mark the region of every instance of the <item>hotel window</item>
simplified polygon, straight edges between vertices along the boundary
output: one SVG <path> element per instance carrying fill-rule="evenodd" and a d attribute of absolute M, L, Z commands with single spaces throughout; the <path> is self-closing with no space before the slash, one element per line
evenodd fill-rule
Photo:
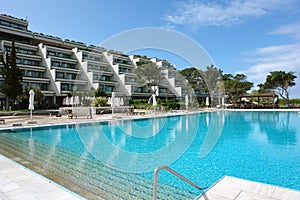
<path fill-rule="evenodd" d="M 29 65 L 34 66 L 38 66 L 39 64 L 39 62 L 37 61 L 26 59 L 21 59 L 17 58 L 16 61 L 17 64 Z"/>
<path fill-rule="evenodd" d="M 63 79 L 64 77 L 64 73 L 62 72 L 56 72 L 56 78 L 58 78 Z"/>
<path fill-rule="evenodd" d="M 98 75 L 97 74 L 93 74 L 93 80 L 98 80 Z"/>
<path fill-rule="evenodd" d="M 176 80 L 175 85 L 181 85 L 181 81 L 177 81 Z"/>
<path fill-rule="evenodd" d="M 138 80 L 134 77 L 126 77 L 126 81 L 129 82 L 134 83 Z"/>
<path fill-rule="evenodd" d="M 80 85 L 69 84 L 63 83 L 61 85 L 61 90 L 64 91 L 73 91 L 78 90 L 83 91 L 84 89 L 84 87 Z"/>
<path fill-rule="evenodd" d="M 26 30 L 26 26 L 23 26 L 18 24 L 12 23 L 6 21 L 2 21 L 1 19 L 0 24 L 5 26 L 14 28 L 24 30 Z"/>
<path fill-rule="evenodd" d="M 51 61 L 51 66 L 55 67 L 59 67 L 60 65 L 60 63 L 55 61 Z"/>
<path fill-rule="evenodd" d="M 17 51 L 18 53 L 30 55 L 35 55 L 35 51 L 23 49 L 19 49 L 18 47 Z"/>
<path fill-rule="evenodd" d="M 112 86 L 110 86 L 99 84 L 99 87 L 98 88 L 106 92 L 113 92 L 114 87 Z"/>
<path fill-rule="evenodd" d="M 72 80 L 76 80 L 77 74 L 67 73 L 66 75 L 66 79 Z"/>
<path fill-rule="evenodd" d="M 76 68 L 74 64 L 64 63 L 61 64 L 66 64 L 67 68 L 75 69 Z"/>
<path fill-rule="evenodd" d="M 98 62 L 101 61 L 101 57 L 100 57 L 89 55 L 88 58 L 89 60 L 98 61 Z"/>
<path fill-rule="evenodd" d="M 35 55 L 35 51 L 24 49 L 20 48 L 16 48 L 16 52 L 21 54 L 34 55 Z M 10 47 L 5 47 L 6 52 L 7 51 L 11 51 L 13 49 Z"/>
<path fill-rule="evenodd" d="M 42 72 L 30 71 L 25 71 L 24 76 L 38 78 L 42 78 L 43 77 L 43 73 Z"/>
<path fill-rule="evenodd" d="M 31 88 L 39 88 L 41 90 L 46 91 L 47 89 L 47 84 L 45 83 L 27 82 L 23 82 L 22 85 L 23 89 L 30 87 Z"/>
<path fill-rule="evenodd" d="M 47 53 L 48 56 L 55 56 L 57 54 L 55 52 L 49 51 Z"/>
<path fill-rule="evenodd" d="M 61 63 L 61 67 L 67 68 L 68 66 L 68 64 L 66 63 Z"/>
<path fill-rule="evenodd" d="M 47 56 L 51 56 L 63 58 L 71 58 L 71 56 L 70 55 L 59 52 L 47 51 Z"/>
<path fill-rule="evenodd" d="M 69 85 L 67 84 L 63 84 L 65 83 L 61 84 L 61 90 L 64 91 L 69 91 Z"/>
<path fill-rule="evenodd" d="M 127 68 L 121 68 L 120 66 L 119 71 L 119 72 L 126 73 L 130 72 L 129 71 L 129 69 Z"/>
<path fill-rule="evenodd" d="M 99 79 L 101 81 L 106 81 L 106 76 L 100 76 Z"/>
<path fill-rule="evenodd" d="M 61 63 L 56 61 L 52 61 L 52 65 L 53 67 L 57 67 L 68 68 L 75 69 L 75 65 L 74 64 L 64 63 L 65 62 Z"/>
<path fill-rule="evenodd" d="M 86 54 L 83 54 L 82 57 L 82 62 L 86 60 L 88 57 Z"/>
<path fill-rule="evenodd" d="M 164 94 L 162 93 L 167 93 L 167 89 L 165 88 L 159 88 L 159 93 Z"/>
<path fill-rule="evenodd" d="M 134 92 L 137 93 L 146 93 L 146 91 L 145 87 L 138 87 L 134 89 Z"/>

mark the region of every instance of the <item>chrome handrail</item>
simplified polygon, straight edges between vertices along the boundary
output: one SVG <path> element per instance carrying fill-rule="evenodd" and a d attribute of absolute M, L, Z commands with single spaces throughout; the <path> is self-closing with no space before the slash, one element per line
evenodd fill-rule
<path fill-rule="evenodd" d="M 202 188 L 193 182 L 189 180 L 172 169 L 170 167 L 166 166 L 161 166 L 157 167 L 154 171 L 154 176 L 153 193 L 153 200 L 156 200 L 157 196 L 157 192 L 158 178 L 158 172 L 163 169 L 167 170 L 168 171 L 172 174 L 176 176 L 181 179 L 187 183 L 200 190 L 202 190 L 205 188 Z"/>

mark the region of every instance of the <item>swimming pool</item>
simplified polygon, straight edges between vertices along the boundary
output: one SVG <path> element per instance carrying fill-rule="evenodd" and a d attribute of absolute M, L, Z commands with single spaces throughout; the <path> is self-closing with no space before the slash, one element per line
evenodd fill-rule
<path fill-rule="evenodd" d="M 178 116 L 160 117 L 148 119 L 122 120 L 95 123 L 51 126 L 43 127 L 2 130 L 0 136 L 0 152 L 5 155 L 49 178 L 88 198 L 102 197 L 107 198 L 147 199 L 151 198 L 153 173 L 154 168 L 160 165 L 167 165 L 203 187 L 210 186 L 224 175 L 228 175 L 290 188 L 300 190 L 300 127 L 298 123 L 300 116 L 297 112 L 287 112 L 271 111 L 267 112 L 251 111 L 244 112 L 230 111 L 221 111 Z M 182 196 L 175 198 L 193 198 L 200 193 L 173 176 L 163 171 L 159 175 L 159 182 L 163 183 L 159 187 L 161 199 L 175 193 Z"/>

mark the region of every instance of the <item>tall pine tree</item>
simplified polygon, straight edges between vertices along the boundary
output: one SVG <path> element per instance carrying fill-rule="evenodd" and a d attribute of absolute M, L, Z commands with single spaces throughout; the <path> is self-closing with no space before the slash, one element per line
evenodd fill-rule
<path fill-rule="evenodd" d="M 17 98 L 17 97 L 21 95 L 23 90 L 22 88 L 22 84 L 21 84 L 23 77 L 22 71 L 20 69 L 17 65 L 16 60 L 17 59 L 16 54 L 16 52 L 15 43 L 13 39 L 12 44 L 12 48 L 9 50 L 5 51 L 5 52 L 2 58 L 1 56 L 1 61 L 3 65 L 2 72 L 2 76 L 4 79 L 2 86 L 0 87 L 2 94 L 3 92 L 6 96 L 6 107 L 8 110 L 8 107 L 13 105 L 13 104 Z"/>

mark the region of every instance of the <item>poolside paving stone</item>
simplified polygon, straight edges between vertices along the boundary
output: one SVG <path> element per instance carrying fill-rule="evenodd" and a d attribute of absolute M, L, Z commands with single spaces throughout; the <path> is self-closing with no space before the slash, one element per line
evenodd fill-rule
<path fill-rule="evenodd" d="M 52 183 L 48 180 L 39 176 L 31 171 L 22 167 L 14 162 L 6 158 L 0 154 L 0 200 L 4 200 L 8 199 L 13 200 L 38 200 L 36 199 L 51 200 L 55 199 L 58 200 L 77 200 L 82 198 L 57 185 Z"/>
<path fill-rule="evenodd" d="M 197 200 L 300 200 L 300 191 L 284 188 L 272 185 L 265 184 L 247 180 L 242 179 L 228 176 L 225 176 L 215 184 Z"/>

